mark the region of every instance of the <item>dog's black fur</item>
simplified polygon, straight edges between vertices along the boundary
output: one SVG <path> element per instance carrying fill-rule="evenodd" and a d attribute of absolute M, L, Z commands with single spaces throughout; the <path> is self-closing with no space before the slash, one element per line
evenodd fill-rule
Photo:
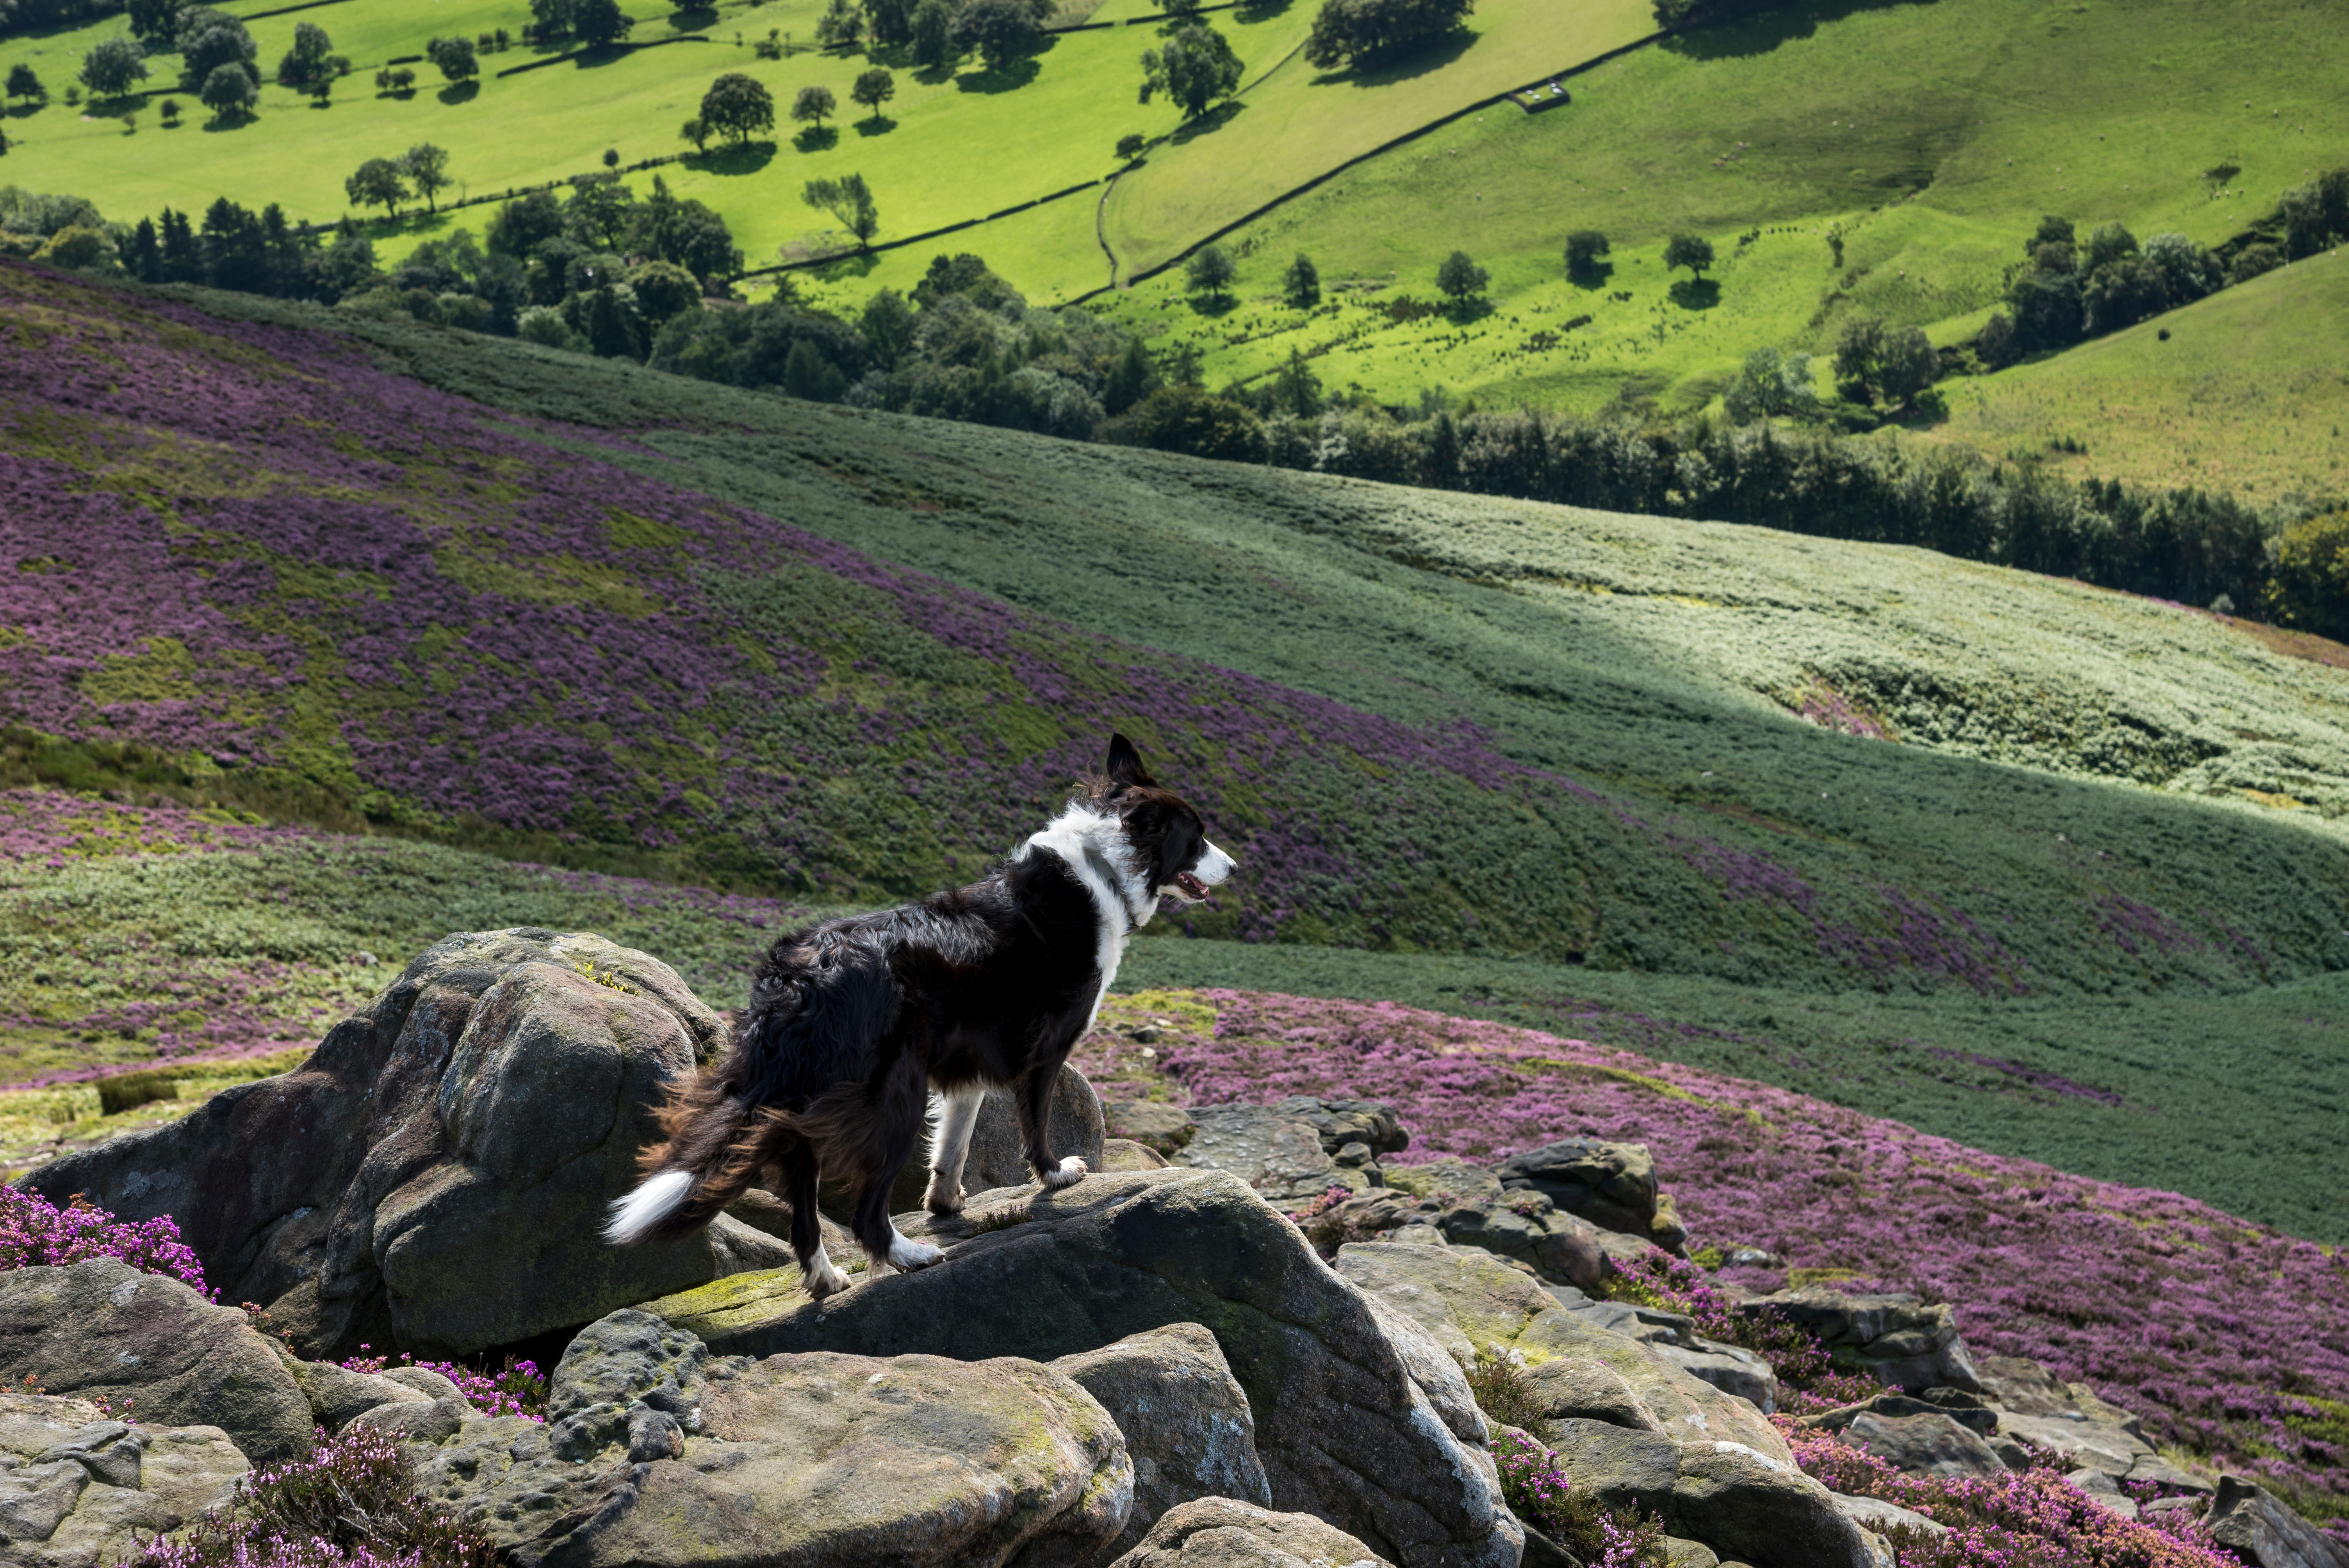
<path fill-rule="evenodd" d="M 1082 1175 L 1082 1161 L 1057 1160 L 1047 1136 L 1051 1097 L 1061 1066 L 1092 1018 L 1124 940 L 1166 894 L 1193 903 L 1230 871 L 1230 859 L 1207 842 L 1198 812 L 1151 779 L 1129 741 L 1112 737 L 1105 779 L 1091 781 L 1069 810 L 985 881 L 886 912 L 821 923 L 781 936 L 763 957 L 729 1048 L 710 1071 L 673 1089 L 663 1115 L 667 1141 L 644 1151 L 645 1185 L 616 1207 L 612 1238 L 628 1242 L 682 1233 L 705 1223 L 761 1177 L 773 1181 L 792 1212 L 792 1243 L 815 1295 L 844 1283 L 821 1256 L 816 1193 L 820 1171 L 850 1179 L 857 1187 L 852 1230 L 874 1265 L 921 1266 L 936 1254 L 896 1235 L 887 1214 L 890 1191 L 922 1132 L 929 1090 L 951 1096 L 998 1085 L 1012 1090 L 1028 1160 L 1039 1181 L 1061 1186 Z M 936 1161 L 930 1206 L 944 1212 L 959 1207 L 960 1146 Z M 1071 861 L 1110 888 L 1128 918 L 1111 941 L 1105 911 Z"/>

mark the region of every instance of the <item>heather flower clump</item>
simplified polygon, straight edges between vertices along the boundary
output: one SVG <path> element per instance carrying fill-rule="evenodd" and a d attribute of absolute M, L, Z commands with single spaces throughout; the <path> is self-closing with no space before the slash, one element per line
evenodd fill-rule
<path fill-rule="evenodd" d="M 449 1362 L 416 1362 L 409 1353 L 401 1353 L 397 1364 L 415 1367 L 448 1377 L 469 1403 L 487 1416 L 513 1416 L 543 1423 L 547 1394 L 547 1379 L 534 1362 L 508 1356 L 498 1373 L 486 1373 Z M 369 1374 L 382 1373 L 392 1362 L 384 1356 L 361 1356 L 339 1363 L 348 1370 Z M 362 1344 L 363 1353 L 372 1347 Z"/>
<path fill-rule="evenodd" d="M 1805 1430 L 1782 1416 L 1775 1418 L 1803 1470 L 1837 1492 L 1890 1502 L 1949 1527 L 1946 1536 L 1904 1529 L 1893 1536 L 1900 1568 L 1979 1568 L 1984 1564 L 2010 1564 L 2016 1568 L 2237 1568 L 2235 1558 L 2215 1546 L 2207 1528 L 2185 1510 L 2152 1513 L 2143 1522 L 2120 1519 L 2050 1469 L 2035 1468 L 1991 1479 L 1910 1476 L 1829 1433 Z M 2146 1487 L 2138 1501 L 2150 1501 L 2156 1492 Z"/>
<path fill-rule="evenodd" d="M 200 1261 L 181 1239 L 177 1224 L 169 1215 L 137 1222 L 117 1221 L 111 1213 L 78 1199 L 62 1211 L 36 1194 L 0 1185 L 0 1270 L 36 1266 L 64 1266 L 98 1257 L 116 1257 L 140 1270 L 177 1279 L 214 1300 L 218 1294 L 207 1287 Z"/>
<path fill-rule="evenodd" d="M 2183 1196 L 2067 1174 L 2029 1161 L 1990 1153 L 1785 1090 L 1541 1032 L 1401 1006 L 1210 989 L 1189 995 L 1213 1012 L 1212 1034 L 1190 1030 L 1160 1042 L 1156 1065 L 1176 1095 L 1191 1103 L 1267 1102 L 1292 1095 L 1353 1095 L 1393 1100 L 1413 1137 L 1402 1162 L 1452 1156 L 1485 1162 L 1569 1136 L 1646 1142 L 1697 1248 L 1759 1249 L 1781 1263 L 1723 1268 L 1718 1280 L 1764 1292 L 1818 1276 L 1952 1303 L 1972 1351 L 2030 1357 L 2143 1417 L 2147 1437 L 2264 1481 L 2316 1518 L 2349 1513 L 2349 1444 L 2341 1443 L 2339 1410 L 2349 1407 L 2349 1254 L 2258 1226 Z M 1686 1265 L 1660 1265 L 1625 1286 L 1653 1289 L 1725 1329 Z M 1789 1363 L 1798 1385 L 1810 1377 L 1799 1357 Z"/>
<path fill-rule="evenodd" d="M 1664 1568 L 1663 1529 L 1659 1520 L 1641 1516 L 1636 1509 L 1606 1511 L 1586 1493 L 1578 1493 L 1551 1451 L 1521 1429 L 1506 1429 L 1498 1433 L 1493 1445 L 1504 1498 L 1513 1512 L 1595 1568 Z"/>
<path fill-rule="evenodd" d="M 1798 1325 L 1776 1316 L 1754 1317 L 1742 1314 L 1697 1264 L 1653 1249 L 1628 1264 L 1620 1264 L 1602 1284 L 1600 1293 L 1612 1299 L 1629 1301 L 1690 1315 L 1699 1335 L 1751 1350 L 1769 1363 L 1782 1387 L 1782 1408 L 1797 1415 L 1854 1404 L 1882 1391 L 1870 1377 L 1834 1369 L 1831 1356 L 1816 1336 Z"/>
<path fill-rule="evenodd" d="M 310 1458 L 258 1469 L 246 1477 L 232 1507 L 205 1514 L 175 1542 L 157 1537 L 133 1563 L 136 1568 L 494 1568 L 495 1549 L 481 1532 L 442 1513 L 417 1491 L 417 1480 L 396 1435 L 357 1424 L 334 1436 L 320 1429 Z"/>

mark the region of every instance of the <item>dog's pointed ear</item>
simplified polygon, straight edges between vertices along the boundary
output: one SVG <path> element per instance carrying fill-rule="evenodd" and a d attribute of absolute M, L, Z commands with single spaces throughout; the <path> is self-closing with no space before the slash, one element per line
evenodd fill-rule
<path fill-rule="evenodd" d="M 1112 783 L 1123 787 L 1149 787 L 1154 783 L 1132 742 L 1121 733 L 1113 733 L 1109 745 L 1105 772 Z"/>

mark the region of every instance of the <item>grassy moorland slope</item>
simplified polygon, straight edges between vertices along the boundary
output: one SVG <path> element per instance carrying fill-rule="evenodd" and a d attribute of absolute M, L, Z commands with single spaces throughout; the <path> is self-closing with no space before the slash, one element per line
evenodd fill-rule
<path fill-rule="evenodd" d="M 1398 995 L 1531 1022 L 1603 1013 L 1660 1054 L 1732 1052 L 1731 1067 L 2103 1175 L 2162 1179 L 2316 1235 L 2340 1233 L 2335 972 L 2348 967 L 2344 674 L 2209 614 L 1909 552 L 1432 494 L 802 405 L 432 329 L 357 323 L 367 341 L 206 318 L 181 304 L 0 269 L 2 674 L 23 775 L 239 800 L 560 860 L 839 903 L 898 895 L 974 872 L 1034 822 L 1115 724 L 1131 728 L 1206 812 L 1247 868 L 1234 893 L 1135 960 L 1140 980 L 1224 978 L 1294 991 L 1287 964 L 1344 995 Z M 305 308 L 211 295 L 210 307 L 282 324 L 333 319 Z M 26 1010 L 85 1034 L 71 985 Z M 2051 1109 L 2003 1116 L 2007 1093 Z"/>
<path fill-rule="evenodd" d="M 1394 402 L 1437 385 L 1494 402 L 1591 410 L 1629 390 L 1675 404 L 1702 404 L 1754 346 L 1830 349 L 1842 319 L 1858 311 L 1926 326 L 1942 342 L 1976 328 L 2043 213 L 2220 242 L 2270 211 L 2279 191 L 2349 158 L 2349 103 L 2333 86 L 2349 18 L 2319 0 L 2248 6 L 2227 0 L 2142 0 L 2126 5 L 2019 0 L 1917 3 L 1811 0 L 1635 52 L 1574 78 L 1572 105 L 1531 117 L 1509 107 L 1475 115 L 1371 160 L 1253 222 L 1225 242 L 1241 260 L 1239 306 L 1202 315 L 1170 273 L 1123 294 L 1119 320 L 1203 350 L 1208 383 L 1264 373 L 1301 348 L 1333 388 L 1357 383 Z M 1437 264 L 1459 246 L 1492 270 L 1494 315 L 1463 327 L 1439 316 L 1392 321 L 1381 308 L 1402 294 L 1433 301 Z M 1300 248 L 1315 256 L 1326 280 L 1353 279 L 1381 293 L 1340 294 L 1312 315 L 1278 304 L 1279 273 Z M 1664 239 L 1677 231 L 1709 236 L 1721 257 L 1715 290 L 1674 291 L 1661 261 Z M 1579 285 L 1563 274 L 1564 236 L 1578 227 L 1608 232 L 1615 247 L 1611 274 Z M 2275 325 L 2343 352 L 2339 311 L 2294 310 Z M 2223 196 L 2201 174 L 2228 161 L 2242 170 Z M 1831 223 L 1844 231 L 1847 266 L 1834 268 L 1825 236 Z M 2335 417 L 2349 392 L 2307 393 Z M 2256 375 L 2249 342 L 2234 373 Z"/>

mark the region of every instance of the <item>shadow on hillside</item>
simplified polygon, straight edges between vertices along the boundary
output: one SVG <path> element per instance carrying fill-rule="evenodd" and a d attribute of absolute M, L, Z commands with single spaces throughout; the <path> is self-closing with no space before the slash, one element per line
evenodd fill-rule
<path fill-rule="evenodd" d="M 1614 264 L 1609 261 L 1601 260 L 1583 269 L 1568 273 L 1568 279 L 1573 285 L 1585 291 L 1596 290 L 1606 286 L 1612 281 L 1615 272 Z"/>
<path fill-rule="evenodd" d="M 712 151 L 689 154 L 680 160 L 684 166 L 694 170 L 723 176 L 738 176 L 759 173 L 772 160 L 779 150 L 772 139 L 761 139 L 738 145 L 723 147 Z"/>
<path fill-rule="evenodd" d="M 248 112 L 213 114 L 203 121 L 202 129 L 208 133 L 212 133 L 236 130 L 254 122 L 259 117 Z"/>
<path fill-rule="evenodd" d="M 899 122 L 888 116 L 860 119 L 854 122 L 854 128 L 857 135 L 863 138 L 869 138 L 888 133 L 897 128 Z"/>
<path fill-rule="evenodd" d="M 1286 12 L 1294 0 L 1240 0 L 1235 19 L 1244 24 L 1270 19 Z"/>
<path fill-rule="evenodd" d="M 1216 319 L 1228 315 L 1238 307 L 1240 301 L 1235 294 L 1221 294 L 1206 295 L 1192 294 L 1188 296 L 1188 303 L 1195 315 L 1210 319 Z"/>
<path fill-rule="evenodd" d="M 1185 122 L 1168 138 L 1171 143 L 1178 146 L 1185 144 L 1197 137 L 1219 130 L 1244 111 L 1247 106 L 1238 99 L 1226 101 L 1197 119 Z"/>
<path fill-rule="evenodd" d="M 700 33 L 716 26 L 719 19 L 719 10 L 711 4 L 691 4 L 689 0 L 671 12 L 666 19 L 671 29 L 680 33 Z"/>
<path fill-rule="evenodd" d="M 1675 304 L 1689 310 L 1709 310 L 1720 304 L 1721 285 L 1715 279 L 1681 279 L 1671 285 L 1669 296 Z"/>
<path fill-rule="evenodd" d="M 1862 12 L 1901 6 L 1935 5 L 1940 0 L 1816 0 L 1811 4 L 1767 12 L 1717 26 L 1704 26 L 1670 39 L 1661 46 L 1692 58 L 1704 60 L 1754 57 L 1771 52 L 1785 43 L 1811 38 L 1822 24 L 1836 22 Z"/>
<path fill-rule="evenodd" d="M 815 125 L 802 129 L 792 139 L 796 150 L 803 153 L 810 153 L 828 150 L 835 146 L 841 138 L 837 126 L 824 126 Z"/>
<path fill-rule="evenodd" d="M 462 82 L 452 83 L 440 89 L 435 96 L 441 104 L 453 107 L 471 101 L 479 96 L 481 89 L 478 80 L 470 80 Z"/>
<path fill-rule="evenodd" d="M 956 86 L 959 91 L 991 95 L 1016 90 L 1033 82 L 1040 73 L 1040 62 L 1035 54 L 1009 62 L 1001 70 L 982 70 L 956 77 Z M 1056 46 L 1058 39 L 1049 39 L 1036 51 L 1040 55 Z"/>
<path fill-rule="evenodd" d="M 808 269 L 808 275 L 826 284 L 859 282 L 867 277 L 879 267 L 883 259 L 868 251 L 851 253 Z"/>
<path fill-rule="evenodd" d="M 1381 59 L 1318 75 L 1310 78 L 1310 85 L 1349 85 L 1360 88 L 1378 88 L 1408 81 L 1444 68 L 1458 60 L 1482 36 L 1464 28 L 1403 57 Z"/>

